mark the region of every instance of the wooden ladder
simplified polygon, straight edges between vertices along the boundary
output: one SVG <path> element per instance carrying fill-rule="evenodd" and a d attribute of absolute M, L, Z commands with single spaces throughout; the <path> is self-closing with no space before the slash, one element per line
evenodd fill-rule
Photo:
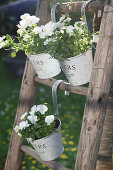
<path fill-rule="evenodd" d="M 112 6 L 113 4 L 113 0 L 106 3 L 102 20 L 101 24 L 99 40 L 96 50 L 95 58 L 90 81 L 88 88 L 81 86 L 77 86 L 77 87 L 66 84 L 62 82 L 59 87 L 61 90 L 65 90 L 74 93 L 83 95 L 87 95 L 87 98 L 84 113 L 79 144 L 79 146 L 76 161 L 75 170 L 95 170 L 96 166 L 97 157 L 98 157 L 99 146 L 102 134 L 102 132 L 105 116 L 111 84 L 112 77 L 113 63 L 113 12 L 109 12 L 113 10 Z M 38 78 L 31 64 L 27 58 L 23 77 L 21 87 L 18 106 L 14 125 L 19 124 L 22 113 L 29 111 L 33 105 L 35 101 L 36 92 L 38 83 L 41 83 L 52 87 L 52 86 L 56 80 L 54 79 L 49 79 L 43 80 Z M 22 159 L 24 152 L 30 155 L 36 159 L 40 162 L 45 164 L 46 166 L 55 170 L 66 170 L 68 169 L 58 163 L 59 162 L 53 161 L 45 162 L 40 159 L 35 150 L 29 147 L 23 143 L 18 135 L 17 135 L 14 130 L 12 134 L 9 148 L 4 170 L 17 170 L 21 169 Z M 49 0 L 39 0 L 37 6 L 36 14 L 40 19 L 40 25 L 48 22 L 51 19 L 50 12 Z M 70 5 L 70 9 L 66 4 L 60 5 L 56 8 L 61 12 L 66 12 L 66 10 L 70 12 L 79 12 L 83 2 L 77 2 Z M 94 2 L 91 2 L 87 9 L 89 11 L 96 9 L 98 10 L 103 8 L 103 5 L 98 1 Z"/>

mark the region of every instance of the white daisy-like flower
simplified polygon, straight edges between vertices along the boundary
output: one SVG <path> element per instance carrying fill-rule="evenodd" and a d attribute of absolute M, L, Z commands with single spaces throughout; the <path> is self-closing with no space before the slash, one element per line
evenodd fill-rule
<path fill-rule="evenodd" d="M 19 126 L 16 125 L 14 129 L 17 134 L 19 130 Z"/>
<path fill-rule="evenodd" d="M 45 121 L 49 126 L 54 120 L 54 115 L 49 115 L 51 116 L 46 116 Z"/>
<path fill-rule="evenodd" d="M 83 31 L 84 30 L 76 25 L 80 24 L 82 25 L 86 24 L 82 21 L 77 21 L 79 22 L 75 22 L 74 27 L 75 29 L 79 31 L 79 32 L 81 35 Z"/>
<path fill-rule="evenodd" d="M 42 32 L 42 27 L 38 27 L 38 26 L 34 28 L 33 31 L 35 34 L 38 34 Z"/>
<path fill-rule="evenodd" d="M 70 36 L 72 35 L 74 27 L 70 25 L 71 26 L 67 26 L 66 31 Z"/>
<path fill-rule="evenodd" d="M 2 42 L 6 37 L 7 36 L 4 36 L 0 37 L 0 42 Z"/>
<path fill-rule="evenodd" d="M 45 114 L 45 113 L 48 109 L 49 108 L 45 105 L 37 105 L 37 112 L 38 110 L 41 114 Z"/>
<path fill-rule="evenodd" d="M 26 111 L 20 118 L 22 120 L 24 120 L 25 116 L 29 115 L 28 114 Z"/>
<path fill-rule="evenodd" d="M 37 120 L 37 116 L 33 115 L 29 116 L 28 115 L 28 120 L 30 120 L 32 124 L 35 124 Z"/>
<path fill-rule="evenodd" d="M 20 17 L 22 20 L 25 19 L 31 15 L 28 13 L 26 13 L 20 16 Z"/>
<path fill-rule="evenodd" d="M 6 44 L 5 42 L 0 42 L 0 49 L 4 47 Z"/>
<path fill-rule="evenodd" d="M 24 121 L 20 123 L 19 126 L 20 131 L 21 130 L 27 128 L 25 127 L 29 127 L 30 123 L 29 125 L 27 121 Z"/>
<path fill-rule="evenodd" d="M 27 34 L 26 34 L 23 39 L 25 41 L 26 41 L 31 37 Z"/>

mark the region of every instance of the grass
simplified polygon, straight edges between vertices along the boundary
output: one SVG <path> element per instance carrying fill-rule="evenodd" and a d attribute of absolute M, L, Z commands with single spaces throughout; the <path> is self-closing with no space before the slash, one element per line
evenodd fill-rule
<path fill-rule="evenodd" d="M 58 158 L 58 161 L 62 163 L 63 165 L 72 170 L 74 167 L 74 165 L 77 149 L 79 138 L 81 124 L 84 106 L 85 101 L 85 97 L 83 96 L 78 95 L 69 93 L 71 94 L 69 96 L 65 96 L 63 91 L 58 90 L 58 98 L 59 108 L 60 118 L 62 122 L 62 130 L 63 142 L 65 149 L 64 153 L 62 154 L 60 158 Z M 16 112 L 18 101 L 20 87 L 21 83 L 21 79 L 16 79 L 18 78 L 13 77 L 9 70 L 7 70 L 4 66 L 2 62 L 2 58 L 6 56 L 8 52 L 0 51 L 0 76 L 1 80 L 0 87 L 0 152 L 0 170 L 2 170 L 3 169 L 7 153 L 10 139 L 13 127 L 14 120 Z M 54 113 L 52 102 L 51 92 L 51 88 L 44 85 L 39 85 L 38 91 L 37 94 L 36 104 L 39 104 L 47 102 L 50 106 L 50 114 Z M 24 159 L 22 163 L 22 169 L 30 170 L 35 169 L 35 170 L 40 169 L 40 170 L 44 169 L 47 170 L 48 168 L 34 160 L 33 158 L 28 155 L 25 154 Z M 61 74 L 58 79 L 62 78 Z"/>

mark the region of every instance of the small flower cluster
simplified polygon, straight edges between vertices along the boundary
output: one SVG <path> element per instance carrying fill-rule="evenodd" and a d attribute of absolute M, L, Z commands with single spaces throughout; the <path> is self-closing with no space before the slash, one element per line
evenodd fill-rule
<path fill-rule="evenodd" d="M 50 134 L 54 131 L 55 131 L 55 119 L 54 115 L 45 116 L 45 112 L 49 111 L 48 110 L 48 107 L 45 105 L 35 105 L 32 107 L 30 112 L 26 112 L 22 115 L 20 119 L 22 120 L 19 125 L 20 126 L 15 126 L 14 131 L 15 129 L 16 133 L 24 139 L 31 138 L 33 140 L 39 139 L 49 135 Z"/>
<path fill-rule="evenodd" d="M 20 16 L 21 20 L 17 26 L 18 27 L 17 34 L 17 42 L 13 42 L 15 41 L 8 35 L 1 37 L 0 38 L 0 48 L 4 47 L 10 49 L 14 49 L 14 52 L 12 53 L 12 57 L 15 57 L 17 52 L 20 50 L 25 51 L 25 52 L 28 56 L 30 55 L 44 53 L 48 53 L 52 55 L 52 57 L 57 58 L 66 58 L 75 56 L 86 51 L 92 46 L 91 41 L 92 36 L 85 28 L 84 22 L 82 21 L 76 22 L 73 27 L 71 23 L 71 18 L 69 17 L 62 16 L 59 20 L 59 21 L 55 23 L 51 21 L 49 22 L 45 25 L 38 26 L 38 24 L 40 20 L 39 18 L 35 16 L 31 16 L 30 14 L 26 13 L 26 14 Z"/>
<path fill-rule="evenodd" d="M 53 56 L 51 57 L 63 59 L 65 58 L 69 58 L 80 54 L 85 52 L 86 51 L 90 48 L 93 47 L 92 42 L 92 35 L 85 27 L 85 22 L 81 21 L 75 22 L 75 23 L 73 26 L 71 23 L 71 18 L 65 18 L 65 16 L 62 16 L 59 22 L 63 24 L 55 30 L 54 29 L 54 33 L 51 38 L 47 39 L 46 39 L 45 43 L 47 46 L 49 53 Z"/>

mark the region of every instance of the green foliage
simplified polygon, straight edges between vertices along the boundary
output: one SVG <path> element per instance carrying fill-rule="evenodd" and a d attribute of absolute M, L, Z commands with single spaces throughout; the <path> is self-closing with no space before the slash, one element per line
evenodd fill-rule
<path fill-rule="evenodd" d="M 53 38 L 54 41 L 49 42 L 47 47 L 50 54 L 55 58 L 64 59 L 72 57 L 78 55 L 87 51 L 88 49 L 93 47 L 91 39 L 92 39 L 92 34 L 87 30 L 86 29 L 84 25 L 82 25 L 78 22 L 77 26 L 78 28 L 73 29 L 73 32 L 69 35 L 66 30 L 68 28 L 68 24 L 70 23 L 67 23 L 65 27 L 64 26 L 62 31 L 61 33 L 61 29 L 57 29 L 55 33 L 52 38 Z M 81 32 L 82 30 L 82 34 Z"/>
<path fill-rule="evenodd" d="M 35 112 L 35 116 L 39 117 L 37 118 L 39 119 L 35 122 L 37 123 L 32 124 L 30 120 L 29 121 L 28 116 L 30 116 L 30 114 L 29 112 L 27 116 L 26 116 L 24 120 L 28 122 L 29 125 L 30 123 L 30 126 L 22 129 L 21 131 L 21 129 L 18 131 L 21 135 L 22 139 L 24 140 L 28 138 L 32 138 L 32 140 L 35 140 L 40 139 L 49 135 L 53 132 L 56 131 L 55 125 L 56 125 L 55 121 L 53 121 L 49 126 L 45 121 L 46 116 L 45 114 L 43 115 L 39 112 Z"/>

